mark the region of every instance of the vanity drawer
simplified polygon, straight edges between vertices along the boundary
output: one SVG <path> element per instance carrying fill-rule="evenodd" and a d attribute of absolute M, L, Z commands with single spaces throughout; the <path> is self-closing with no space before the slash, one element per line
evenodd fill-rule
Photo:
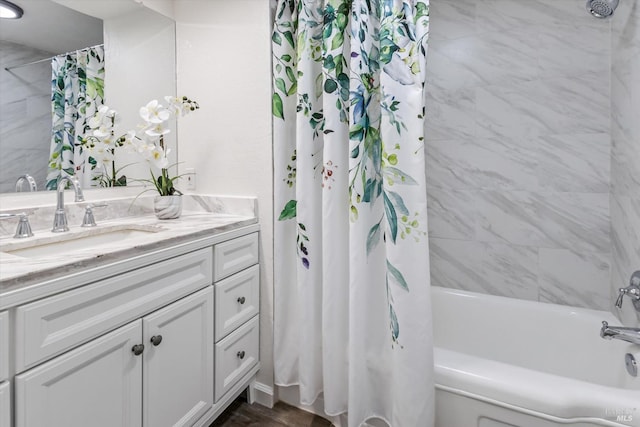
<path fill-rule="evenodd" d="M 0 312 L 0 382 L 8 378 L 9 358 L 9 321 L 8 312 L 4 311 L 5 312 Z"/>
<path fill-rule="evenodd" d="M 257 315 L 254 318 L 242 326 L 218 343 L 216 344 L 215 357 L 216 362 L 215 373 L 215 400 L 216 402 L 244 375 L 259 361 L 259 319 Z"/>
<path fill-rule="evenodd" d="M 214 281 L 220 280 L 253 265 L 258 263 L 258 233 L 254 233 L 215 245 L 214 248 Z"/>
<path fill-rule="evenodd" d="M 0 382 L 0 427 L 11 427 L 11 407 L 10 384 L 7 380 L 4 382 Z"/>
<path fill-rule="evenodd" d="M 215 340 L 218 341 L 223 338 L 239 326 L 257 314 L 259 309 L 259 266 L 255 265 L 215 284 Z"/>
<path fill-rule="evenodd" d="M 18 307 L 16 311 L 16 368 L 18 373 L 63 352 L 191 293 L 212 283 L 212 255 L 209 247 L 94 283 L 90 285 Z"/>

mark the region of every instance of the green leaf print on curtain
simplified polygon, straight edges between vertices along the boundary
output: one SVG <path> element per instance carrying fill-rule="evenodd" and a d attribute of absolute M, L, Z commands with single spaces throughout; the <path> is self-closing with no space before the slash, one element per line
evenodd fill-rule
<path fill-rule="evenodd" d="M 275 296 L 274 339 L 275 377 L 277 385 L 299 385 L 301 403 L 312 404 L 322 392 L 326 414 L 348 413 L 348 425 L 359 426 L 370 416 L 377 416 L 393 426 L 429 426 L 433 417 L 433 386 L 424 143 L 426 61 L 429 23 L 429 0 L 278 0 L 272 36 L 273 65 L 274 191 Z"/>
<path fill-rule="evenodd" d="M 104 102 L 104 77 L 105 73 L 104 50 L 103 46 L 97 46 L 70 53 L 52 58 L 52 135 L 46 189 L 55 189 L 60 177 L 76 175 L 84 185 L 88 184 L 95 165 L 83 150 L 81 145 L 83 137 L 88 129 L 88 120 Z"/>

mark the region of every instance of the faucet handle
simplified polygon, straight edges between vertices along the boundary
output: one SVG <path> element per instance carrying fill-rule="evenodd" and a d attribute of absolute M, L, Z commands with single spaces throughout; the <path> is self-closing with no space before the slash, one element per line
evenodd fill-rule
<path fill-rule="evenodd" d="M 14 238 L 21 238 L 32 237 L 33 233 L 30 224 L 28 220 L 28 216 L 36 210 L 34 209 L 26 211 L 17 213 L 6 213 L 0 214 L 0 219 L 8 219 L 18 217 L 19 219 L 14 236 Z"/>
<path fill-rule="evenodd" d="M 630 281 L 630 287 L 633 287 L 640 288 L 640 269 L 639 271 L 635 271 L 631 276 Z"/>
<path fill-rule="evenodd" d="M 90 203 L 85 206 L 85 212 L 83 220 L 81 227 L 93 227 L 97 226 L 93 212 L 93 208 L 99 208 L 106 207 L 108 204 L 94 204 Z"/>
<path fill-rule="evenodd" d="M 630 284 L 628 287 L 619 289 L 619 293 L 615 305 L 618 308 L 622 308 L 623 299 L 625 295 L 630 297 L 636 310 L 640 312 L 640 271 L 635 271 L 631 276 L 630 280 Z"/>

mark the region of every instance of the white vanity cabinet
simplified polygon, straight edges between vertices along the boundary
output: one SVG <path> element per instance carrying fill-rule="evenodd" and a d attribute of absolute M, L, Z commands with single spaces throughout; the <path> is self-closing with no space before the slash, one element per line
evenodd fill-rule
<path fill-rule="evenodd" d="M 249 386 L 259 368 L 259 344 L 258 321 L 259 294 L 258 235 L 256 226 L 234 232 L 227 239 L 205 240 L 156 252 L 137 268 L 114 274 L 107 268 L 102 279 L 33 301 L 17 305 L 0 314 L 0 375 L 0 409 L 0 427 L 79 427 L 92 426 L 117 427 L 208 426 L 240 392 Z M 10 418 L 12 404 L 13 424 Z"/>
<path fill-rule="evenodd" d="M 213 404 L 213 289 L 209 286 L 204 289 L 177 301 L 146 316 L 15 377 L 16 395 L 16 425 L 20 427 L 45 426 L 83 427 L 87 425 L 110 427 L 119 425 L 128 426 L 145 426 L 154 427 L 179 425 L 186 426 L 193 425 Z"/>

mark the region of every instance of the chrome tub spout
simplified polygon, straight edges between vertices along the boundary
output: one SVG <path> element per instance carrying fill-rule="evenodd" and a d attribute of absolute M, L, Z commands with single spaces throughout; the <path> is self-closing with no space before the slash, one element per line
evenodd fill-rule
<path fill-rule="evenodd" d="M 604 321 L 602 323 L 602 327 L 600 332 L 600 336 L 605 339 L 616 339 L 621 340 L 635 344 L 640 345 L 640 328 L 624 327 L 613 327 L 608 325 L 608 322 Z"/>

